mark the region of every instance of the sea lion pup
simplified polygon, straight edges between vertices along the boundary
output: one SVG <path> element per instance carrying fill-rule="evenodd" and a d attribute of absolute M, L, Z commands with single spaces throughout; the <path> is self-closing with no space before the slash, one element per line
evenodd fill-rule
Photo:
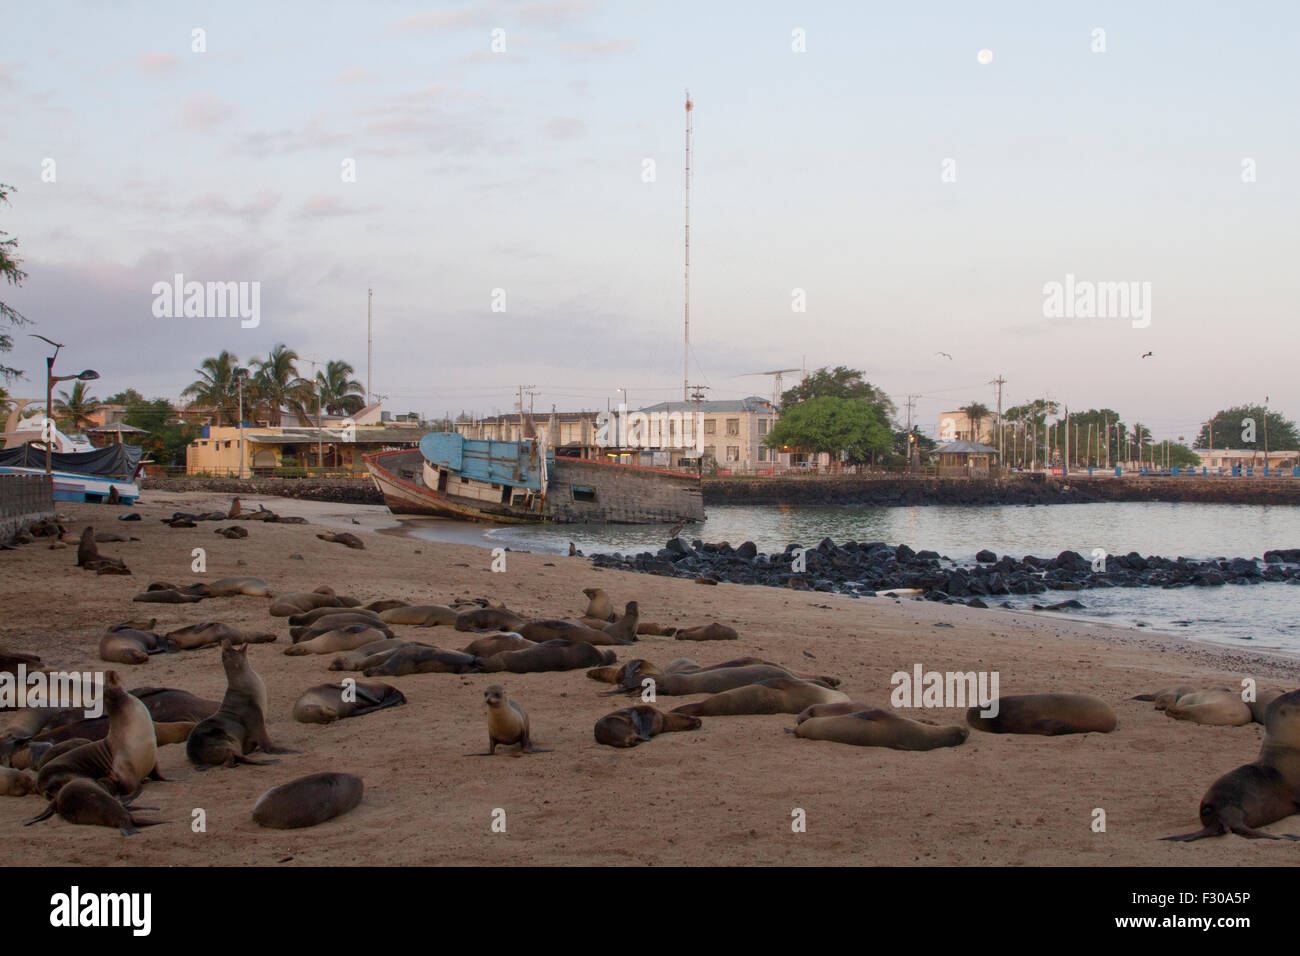
<path fill-rule="evenodd" d="M 600 588 L 584 588 L 583 593 L 588 599 L 588 605 L 582 617 L 596 619 L 606 623 L 616 621 L 616 615 L 611 601 L 606 592 Z"/>
<path fill-rule="evenodd" d="M 966 716 L 967 722 L 972 728 L 993 733 L 1037 734 L 1049 736 L 1093 732 L 1107 733 L 1115 729 L 1117 722 L 1115 713 L 1106 702 L 1092 695 L 1059 693 L 999 697 L 997 701 L 998 715 L 991 717 L 981 716 L 981 706 L 969 707 Z"/>
<path fill-rule="evenodd" d="M 209 596 L 218 597 L 241 595 L 260 597 L 271 597 L 271 591 L 264 581 L 255 577 L 226 577 L 207 583 Z"/>
<path fill-rule="evenodd" d="M 1241 726 L 1253 722 L 1251 707 L 1241 699 L 1241 693 L 1224 688 L 1193 691 L 1179 697 L 1165 708 L 1166 715 L 1174 719 L 1219 726 Z"/>
<path fill-rule="evenodd" d="M 356 620 L 350 622 L 355 623 L 365 620 L 372 620 L 378 623 L 381 622 L 380 614 L 358 606 L 354 607 L 325 606 L 316 608 L 308 612 L 290 615 L 288 621 L 291 626 L 308 626 L 318 623 L 322 618 L 337 615 L 349 615 Z"/>
<path fill-rule="evenodd" d="M 439 605 L 403 605 L 385 609 L 379 615 L 380 620 L 388 624 L 410 625 L 430 627 L 439 625 L 454 626 L 460 613 L 451 607 Z"/>
<path fill-rule="evenodd" d="M 484 658 L 509 651 L 525 649 L 538 646 L 538 642 L 533 641 L 513 632 L 500 632 L 481 636 L 462 649 L 463 653 Z"/>
<path fill-rule="evenodd" d="M 611 664 L 615 661 L 615 652 L 608 650 L 602 650 L 590 644 L 563 640 L 555 640 L 539 644 L 535 647 L 500 653 L 482 660 L 479 669 L 483 672 L 499 672 L 526 673 L 571 670 L 586 667 Z"/>
<path fill-rule="evenodd" d="M 859 746 L 885 747 L 898 750 L 921 751 L 961 745 L 968 738 L 969 729 L 957 725 L 938 726 L 905 718 L 888 710 L 850 702 L 835 704 L 815 705 L 799 715 L 796 728 L 785 730 L 801 738 L 832 741 Z M 837 709 L 847 706 L 861 709 L 846 712 Z"/>
<path fill-rule="evenodd" d="M 596 741 L 600 744 L 621 748 L 629 748 L 649 740 L 654 736 L 663 733 L 698 729 L 703 724 L 699 718 L 678 713 L 664 713 L 649 705 L 639 705 L 614 712 L 603 717 L 596 723 L 594 730 Z"/>
<path fill-rule="evenodd" d="M 717 622 L 706 625 L 676 630 L 674 636 L 676 640 L 687 641 L 739 640 L 739 634 L 735 629 Z"/>
<path fill-rule="evenodd" d="M 71 824 L 116 827 L 124 835 L 129 836 L 139 832 L 138 828 L 156 825 L 164 822 L 137 816 L 94 780 L 78 777 L 66 783 L 52 801 L 46 815 L 52 815 L 55 811 L 63 819 Z M 34 823 L 41 817 L 26 822 Z"/>
<path fill-rule="evenodd" d="M 537 643 L 555 640 L 567 640 L 573 642 L 581 642 L 598 646 L 609 646 L 628 645 L 632 641 L 625 640 L 603 631 L 588 627 L 575 621 L 561 620 L 526 621 L 513 631 Z"/>
<path fill-rule="evenodd" d="M 408 642 L 400 639 L 392 638 L 377 641 L 350 651 L 334 659 L 329 666 L 330 671 L 357 671 L 377 664 L 390 654 L 405 646 Z"/>
<path fill-rule="evenodd" d="M 529 620 L 503 607 L 483 607 L 459 612 L 453 624 L 456 630 L 467 631 L 483 630 L 520 632 L 518 628 Z"/>
<path fill-rule="evenodd" d="M 108 730 L 104 738 L 74 748 L 42 764 L 38 776 L 38 786 L 42 794 L 51 798 L 71 779 L 79 777 L 98 779 L 117 794 L 134 795 L 142 788 L 145 778 L 163 780 L 157 769 L 157 740 L 153 722 L 145 705 L 125 690 L 116 671 L 109 671 L 106 676 L 104 705 L 108 718 Z"/>
<path fill-rule="evenodd" d="M 145 631 L 122 625 L 113 625 L 99 638 L 98 649 L 100 659 L 109 662 L 137 665 L 146 663 L 151 655 L 168 652 L 172 648 L 167 639 L 153 632 Z"/>
<path fill-rule="evenodd" d="M 18 770 L 7 768 L 0 768 L 0 796 L 23 796 L 30 793 L 37 793 L 36 775 L 28 770 Z"/>
<path fill-rule="evenodd" d="M 483 692 L 486 707 L 490 745 L 489 751 L 471 756 L 493 756 L 498 745 L 519 745 L 519 754 L 526 753 L 553 752 L 533 748 L 531 743 L 529 719 L 522 706 L 509 698 L 501 685 L 491 685 Z"/>
<path fill-rule="evenodd" d="M 282 595 L 274 599 L 268 611 L 273 617 L 288 617 L 324 607 L 357 607 L 360 603 L 357 599 L 336 595 L 332 588 L 323 586 L 313 591 Z"/>
<path fill-rule="evenodd" d="M 290 632 L 293 644 L 307 641 L 333 630 L 343 627 L 360 624 L 373 628 L 389 638 L 395 636 L 390 628 L 376 618 L 353 614 L 352 612 L 342 612 L 319 619 L 315 624 L 291 627 Z"/>
<path fill-rule="evenodd" d="M 815 704 L 846 702 L 850 699 L 847 695 L 814 683 L 791 678 L 771 678 L 713 695 L 702 701 L 685 704 L 673 709 L 672 713 L 695 716 L 751 715 L 785 713 L 796 714 Z"/>
<path fill-rule="evenodd" d="M 261 826 L 277 829 L 295 829 L 318 825 L 352 810 L 362 801 L 364 790 L 362 778 L 346 773 L 323 772 L 309 775 L 271 789 L 259 798 L 252 811 L 252 818 Z"/>
<path fill-rule="evenodd" d="M 188 760 L 203 769 L 219 765 L 231 767 L 241 763 L 259 765 L 275 762 L 252 760 L 244 756 L 256 748 L 267 754 L 291 754 L 300 752 L 273 746 L 266 727 L 267 698 L 265 684 L 247 660 L 248 645 L 224 643 L 222 647 L 222 662 L 228 681 L 227 689 L 218 711 L 198 724 L 189 735 L 186 746 Z"/>
<path fill-rule="evenodd" d="M 164 635 L 165 639 L 181 650 L 191 650 L 218 645 L 224 642 L 244 644 L 276 642 L 277 637 L 274 633 L 249 631 L 229 625 L 223 622 L 203 622 L 179 628 Z"/>
<path fill-rule="evenodd" d="M 1284 839 L 1296 840 L 1300 838 L 1289 834 L 1271 834 L 1258 829 L 1300 811 L 1300 713 L 1300 689 L 1277 697 L 1268 707 L 1265 713 L 1263 742 L 1257 759 L 1218 778 L 1201 799 L 1199 815 L 1203 827 L 1200 831 L 1161 838 L 1179 842 L 1189 842 L 1230 832 L 1249 838 Z"/>
<path fill-rule="evenodd" d="M 478 672 L 482 662 L 480 658 L 458 652 L 420 644 L 410 643 L 385 656 L 382 660 L 365 667 L 362 671 L 366 677 L 381 676 L 394 677 L 417 673 L 454 673 L 458 674 Z"/>
<path fill-rule="evenodd" d="M 349 548 L 361 550 L 365 549 L 364 542 L 355 535 L 349 532 L 327 532 L 325 533 L 318 533 L 316 537 L 327 542 L 343 544 Z"/>
<path fill-rule="evenodd" d="M 79 542 L 77 557 L 77 565 L 88 570 L 98 571 L 105 568 L 114 568 L 125 570 L 126 566 L 120 559 L 108 557 L 100 554 L 96 548 L 94 528 L 88 525 L 83 531 Z"/>
<path fill-rule="evenodd" d="M 290 656 L 302 656 L 312 654 L 321 654 L 352 650 L 365 645 L 389 638 L 391 634 L 386 628 L 381 630 L 370 624 L 359 623 L 339 626 L 320 633 L 313 637 L 291 645 L 284 650 L 284 654 Z"/>
<path fill-rule="evenodd" d="M 181 689 L 153 687 L 137 687 L 129 692 L 144 704 L 156 726 L 162 723 L 189 722 L 199 722 L 217 712 L 220 706 L 220 702 L 199 697 Z"/>
<path fill-rule="evenodd" d="M 602 628 L 603 632 L 613 638 L 620 643 L 629 644 L 637 640 L 639 615 L 639 607 L 636 601 L 626 603 L 624 615 L 613 622 Z"/>
<path fill-rule="evenodd" d="M 360 682 L 350 679 L 346 682 L 323 684 L 311 688 L 302 694 L 293 706 L 293 718 L 299 722 L 325 724 L 341 719 L 363 715 L 382 709 L 407 703 L 406 698 L 399 690 L 389 685 L 378 682 Z"/>

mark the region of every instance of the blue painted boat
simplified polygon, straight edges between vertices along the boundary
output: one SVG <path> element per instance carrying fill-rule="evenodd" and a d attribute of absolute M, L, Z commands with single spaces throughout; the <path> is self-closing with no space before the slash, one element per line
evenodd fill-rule
<path fill-rule="evenodd" d="M 140 495 L 138 479 L 141 468 L 141 447 L 117 443 L 101 449 L 83 452 L 51 452 L 51 458 L 54 501 L 85 503 L 104 503 L 115 500 L 125 505 L 133 505 Z M 0 474 L 31 475 L 45 475 L 45 450 L 32 442 L 12 448 L 0 449 Z"/>

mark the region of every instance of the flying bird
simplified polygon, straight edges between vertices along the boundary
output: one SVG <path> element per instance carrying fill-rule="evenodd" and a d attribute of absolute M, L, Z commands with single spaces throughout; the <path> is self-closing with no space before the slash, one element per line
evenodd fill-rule
<path fill-rule="evenodd" d="M 952 360 L 952 356 L 948 353 L 940 351 L 935 353 L 937 355 L 941 355 L 946 357 L 950 360 Z"/>
<path fill-rule="evenodd" d="M 1148 352 L 1142 355 L 1141 358 L 1144 358 L 1153 356 L 1153 351 L 1148 351 Z"/>

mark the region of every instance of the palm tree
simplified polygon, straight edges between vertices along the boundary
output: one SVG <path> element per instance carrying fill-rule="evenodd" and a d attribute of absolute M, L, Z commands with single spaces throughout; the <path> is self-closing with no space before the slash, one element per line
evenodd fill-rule
<path fill-rule="evenodd" d="M 359 381 L 348 379 L 354 372 L 354 368 L 344 360 L 332 360 L 326 363 L 325 369 L 316 375 L 316 384 L 320 392 L 322 406 L 325 412 L 332 415 L 353 415 L 364 406 L 364 388 Z"/>
<path fill-rule="evenodd" d="M 73 384 L 71 393 L 60 391 L 58 400 L 53 403 L 55 421 L 72 432 L 80 431 L 83 426 L 95 423 L 90 416 L 101 403 L 97 397 L 87 395 L 85 382 L 78 381 Z"/>
<path fill-rule="evenodd" d="M 247 374 L 247 369 L 239 367 L 237 357 L 224 350 L 217 356 L 204 359 L 199 369 L 194 370 L 201 377 L 182 391 L 181 395 L 192 399 L 193 403 L 212 409 L 216 425 L 237 425 L 239 397 L 238 392 L 239 377 Z"/>
<path fill-rule="evenodd" d="M 276 345 L 265 359 L 256 360 L 252 363 L 257 369 L 252 381 L 259 401 L 264 403 L 267 420 L 271 427 L 281 426 L 283 412 L 285 408 L 305 419 L 308 415 L 307 406 L 312 403 L 315 393 L 314 383 L 299 376 L 295 364 L 299 357 L 297 353 L 282 343 Z"/>
<path fill-rule="evenodd" d="M 989 417 L 992 413 L 988 407 L 978 402 L 973 402 L 959 409 L 967 416 L 972 428 L 971 441 L 979 442 L 980 426 L 983 420 Z"/>

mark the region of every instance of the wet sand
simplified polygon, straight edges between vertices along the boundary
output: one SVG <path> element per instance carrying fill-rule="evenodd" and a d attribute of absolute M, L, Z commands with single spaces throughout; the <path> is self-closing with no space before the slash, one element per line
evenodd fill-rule
<path fill-rule="evenodd" d="M 317 522 L 306 526 L 247 523 L 248 539 L 225 540 L 208 521 L 193 529 L 170 529 L 156 519 L 175 510 L 224 510 L 228 496 L 152 492 L 138 509 L 143 522 L 117 522 L 118 508 L 65 504 L 74 533 L 88 523 L 144 539 L 99 548 L 126 561 L 133 576 L 98 576 L 75 567 L 75 547 L 50 551 L 47 539 L 0 555 L 0 646 L 36 653 L 61 670 L 116 667 L 128 686 L 171 686 L 219 699 L 225 683 L 216 649 L 157 656 L 139 667 L 99 663 L 95 643 L 106 624 L 156 615 L 160 631 L 207 619 L 278 632 L 278 643 L 251 646 L 248 655 L 268 686 L 271 738 L 305 753 L 268 766 L 195 771 L 178 745 L 162 749 L 159 768 L 170 783 L 150 783 L 139 801 L 167 823 L 126 839 L 113 830 L 50 821 L 21 829 L 45 804 L 39 797 L 0 798 L 6 862 L 24 865 L 531 864 L 1282 865 L 1300 861 L 1294 844 L 1227 837 L 1186 845 L 1159 842 L 1160 836 L 1197 829 L 1198 800 L 1216 776 L 1256 758 L 1262 727 L 1216 728 L 1174 721 L 1131 696 L 1177 683 L 1238 685 L 1243 676 L 1288 687 L 1300 685 L 1298 662 L 1048 616 L 724 584 L 718 586 L 593 568 L 584 558 L 510 552 L 505 573 L 490 572 L 491 553 L 471 543 L 439 543 L 376 530 L 396 524 L 383 510 L 262 498 L 275 510 Z M 627 752 L 598 746 L 591 732 L 597 718 L 626 704 L 579 671 L 546 674 L 416 675 L 387 680 L 408 696 L 408 705 L 326 726 L 295 724 L 290 708 L 304 689 L 342 676 L 327 669 L 333 655 L 286 657 L 287 621 L 268 616 L 266 599 L 237 596 L 187 605 L 133 605 L 131 597 L 155 579 L 183 584 L 228 575 L 258 575 L 279 593 L 327 585 L 366 602 L 387 596 L 425 604 L 488 595 L 529 616 L 556 617 L 582 613 L 584 586 L 602 586 L 616 602 L 639 600 L 642 619 L 683 626 L 719 620 L 738 629 L 741 641 L 692 644 L 649 636 L 617 654 L 662 663 L 684 655 L 706 664 L 755 655 L 800 671 L 837 675 L 850 698 L 887 707 L 895 671 L 998 671 L 1001 694 L 1067 690 L 1100 695 L 1120 716 L 1116 732 L 1053 738 L 972 733 L 966 745 L 922 754 L 801 740 L 783 732 L 793 715 L 706 718 L 700 731 L 665 735 Z M 251 822 L 251 806 L 267 788 L 325 769 L 361 774 L 366 798 L 353 813 L 307 831 L 268 831 Z M 466 759 L 488 744 L 481 691 L 499 682 L 529 710 L 536 744 L 555 753 Z M 459 649 L 472 636 L 443 628 L 396 627 L 399 636 Z M 361 533 L 364 552 L 316 540 L 322 525 Z M 911 712 L 940 723 L 961 723 L 961 710 Z M 195 546 L 207 549 L 207 574 L 190 571 Z M 807 811 L 807 833 L 791 833 L 793 809 Z M 195 808 L 207 811 L 207 833 L 190 829 Z M 1106 810 L 1107 832 L 1090 829 L 1097 807 Z M 1267 828 L 1300 834 L 1300 817 Z M 492 832 L 493 813 L 505 810 L 506 833 Z M 660 697 L 662 710 L 697 699 Z"/>

